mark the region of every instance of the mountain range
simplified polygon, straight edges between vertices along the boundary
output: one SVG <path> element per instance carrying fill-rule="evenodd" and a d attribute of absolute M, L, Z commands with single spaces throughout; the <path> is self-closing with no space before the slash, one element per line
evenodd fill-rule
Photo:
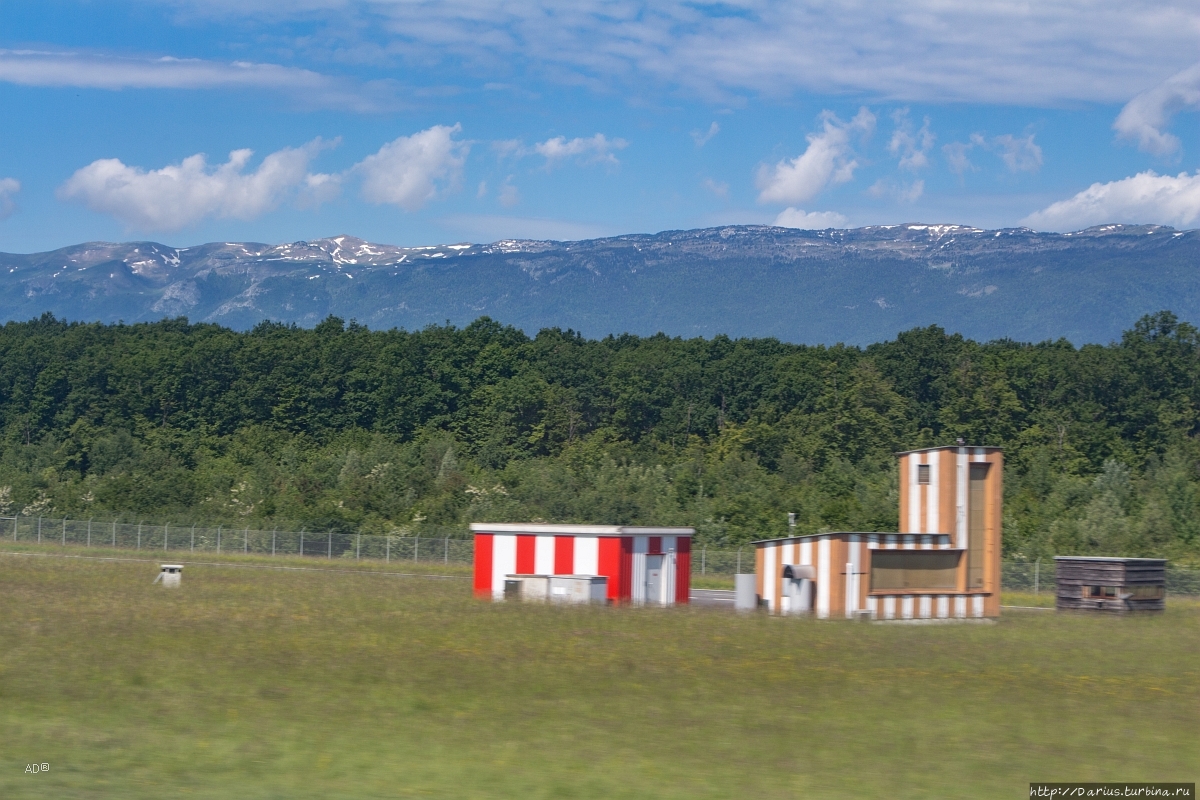
<path fill-rule="evenodd" d="M 0 320 L 25 320 L 47 312 L 71 320 L 131 323 L 179 316 L 245 330 L 266 319 L 311 326 L 332 314 L 375 328 L 415 328 L 444 323 L 464 324 L 484 315 L 533 333 L 544 327 L 570 328 L 587 335 L 666 333 L 673 336 L 769 336 L 792 342 L 864 344 L 891 338 L 899 331 L 932 324 L 978 339 L 1044 340 L 1065 337 L 1076 343 L 1111 341 L 1143 314 L 1165 309 L 1200 323 L 1200 231 L 1154 226 L 1106 225 L 1072 233 L 1040 233 L 1024 228 L 989 230 L 953 225 L 904 224 L 814 231 L 764 226 L 733 226 L 568 242 L 521 240 L 411 247 L 374 244 L 347 235 L 287 244 L 215 243 L 179 248 L 152 242 L 87 243 L 38 254 L 0 254 Z"/>

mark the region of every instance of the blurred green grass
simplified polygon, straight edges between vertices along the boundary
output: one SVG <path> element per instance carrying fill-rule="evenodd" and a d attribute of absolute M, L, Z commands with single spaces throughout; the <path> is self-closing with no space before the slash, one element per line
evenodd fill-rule
<path fill-rule="evenodd" d="M 313 798 L 442 797 L 448 798 L 1023 797 L 1030 781 L 1193 780 L 1200 766 L 1200 606 L 1172 600 L 1163 616 L 1123 618 L 1014 611 L 995 624 L 907 626 L 782 619 L 702 609 L 572 608 L 484 603 L 470 597 L 470 582 L 378 574 L 188 567 L 179 591 L 152 586 L 156 564 L 0 555 L 0 797 L 95 798 Z M 25 764 L 46 762 L 50 772 L 27 776 Z"/>

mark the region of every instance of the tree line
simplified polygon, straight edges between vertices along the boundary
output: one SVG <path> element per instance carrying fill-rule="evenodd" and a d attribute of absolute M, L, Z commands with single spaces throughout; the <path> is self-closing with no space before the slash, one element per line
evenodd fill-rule
<path fill-rule="evenodd" d="M 894 530 L 898 522 L 895 451 L 965 441 L 1006 448 L 1004 547 L 1009 558 L 1099 552 L 1195 559 L 1200 553 L 1200 339 L 1196 328 L 1162 311 L 1139 320 L 1115 343 L 1076 347 L 1067 341 L 978 343 L 931 325 L 870 346 L 804 346 L 767 339 L 612 336 L 592 341 L 571 330 L 546 329 L 533 336 L 483 317 L 468 326 L 376 331 L 331 316 L 311 330 L 267 321 L 246 333 L 178 318 L 137 325 L 74 324 L 50 316 L 0 327 L 0 514 L 105 516 L 295 525 L 314 529 L 462 533 L 470 520 L 693 524 L 704 543 L 728 546 L 784 533 L 788 512 L 795 512 L 800 530 Z"/>

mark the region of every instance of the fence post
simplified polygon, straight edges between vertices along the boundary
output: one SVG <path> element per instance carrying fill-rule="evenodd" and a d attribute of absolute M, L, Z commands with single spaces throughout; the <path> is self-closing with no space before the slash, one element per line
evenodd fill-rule
<path fill-rule="evenodd" d="M 88 522 L 87 537 L 87 545 L 90 549 L 91 534 L 92 520 L 90 517 Z"/>
<path fill-rule="evenodd" d="M 419 547 L 419 534 L 415 537 L 414 548 L 414 563 L 418 561 Z"/>
<path fill-rule="evenodd" d="M 169 523 L 164 523 L 164 551 L 168 550 L 168 535 Z"/>
<path fill-rule="evenodd" d="M 385 552 L 385 563 L 390 563 L 390 532 L 386 533 Z"/>
<path fill-rule="evenodd" d="M 1040 557 L 1035 562 L 1035 595 L 1039 595 L 1040 563 Z"/>
<path fill-rule="evenodd" d="M 276 556 L 276 544 L 277 526 L 273 531 L 272 536 L 272 556 Z"/>
<path fill-rule="evenodd" d="M 743 548 L 739 547 L 737 553 L 737 563 L 736 570 L 737 574 L 741 574 L 741 569 L 740 565 L 741 561 L 741 552 Z"/>
<path fill-rule="evenodd" d="M 42 523 L 42 519 L 39 515 L 37 527 L 37 535 L 38 539 L 37 540 L 40 545 L 42 538 L 41 533 Z"/>
<path fill-rule="evenodd" d="M 114 520 L 112 524 L 112 546 L 115 550 L 116 544 L 116 521 Z"/>
<path fill-rule="evenodd" d="M 220 555 L 221 549 L 221 534 L 223 526 L 219 525 L 217 535 L 217 554 Z"/>
<path fill-rule="evenodd" d="M 361 559 L 361 532 L 356 533 L 356 561 Z"/>
<path fill-rule="evenodd" d="M 244 554 L 248 554 L 248 525 L 244 530 Z"/>
<path fill-rule="evenodd" d="M 299 536 L 299 555 L 302 556 L 304 555 L 303 550 L 303 545 L 304 541 L 303 539 L 304 529 L 302 526 Z"/>
<path fill-rule="evenodd" d="M 137 542 L 136 549 L 140 551 L 140 543 L 142 524 L 143 523 L 139 522 L 137 532 Z"/>
<path fill-rule="evenodd" d="M 62 545 L 65 546 L 66 540 L 66 532 L 67 520 L 68 519 L 64 518 L 62 528 Z"/>
<path fill-rule="evenodd" d="M 702 575 L 706 575 L 706 545 L 702 545 Z"/>
<path fill-rule="evenodd" d="M 196 523 L 194 523 L 191 530 L 191 536 L 190 551 L 194 553 L 194 547 L 195 531 Z"/>
<path fill-rule="evenodd" d="M 332 532 L 331 529 L 328 533 L 328 542 L 327 559 L 331 561 L 332 543 Z"/>
<path fill-rule="evenodd" d="M 448 565 L 448 546 L 449 538 L 447 535 L 444 539 L 444 564 Z"/>

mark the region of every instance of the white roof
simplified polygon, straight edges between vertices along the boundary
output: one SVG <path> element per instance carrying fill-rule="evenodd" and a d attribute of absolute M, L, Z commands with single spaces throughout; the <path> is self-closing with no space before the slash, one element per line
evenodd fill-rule
<path fill-rule="evenodd" d="M 692 536 L 696 532 L 692 527 L 662 527 L 616 526 L 568 524 L 520 523 L 470 523 L 470 531 L 477 533 L 514 533 L 581 536 Z"/>

